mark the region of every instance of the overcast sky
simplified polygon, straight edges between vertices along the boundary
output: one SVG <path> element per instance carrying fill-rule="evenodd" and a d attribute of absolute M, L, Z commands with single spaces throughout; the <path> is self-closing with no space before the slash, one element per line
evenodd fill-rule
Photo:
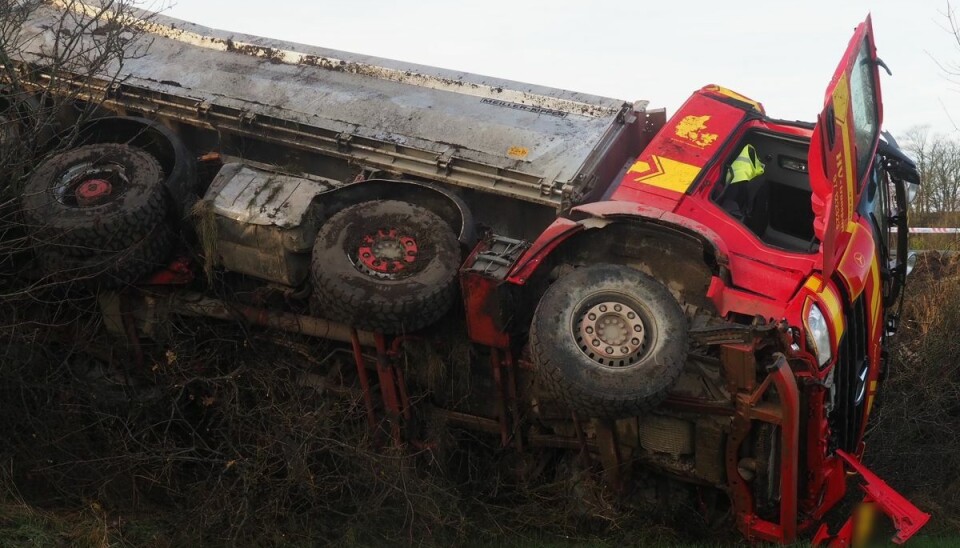
<path fill-rule="evenodd" d="M 646 99 L 672 113 L 694 90 L 707 83 L 721 84 L 762 102 L 772 117 L 813 121 L 822 106 L 823 92 L 856 25 L 872 12 L 878 52 L 894 74 L 882 77 L 885 128 L 897 135 L 916 125 L 929 125 L 937 132 L 960 134 L 960 76 L 952 79 L 938 64 L 960 66 L 960 50 L 948 29 L 946 0 L 809 0 L 804 2 L 672 0 L 642 1 L 491 0 L 480 2 L 425 0 L 394 2 L 383 0 L 180 0 L 164 13 L 215 28 L 575 90 L 627 100 Z"/>

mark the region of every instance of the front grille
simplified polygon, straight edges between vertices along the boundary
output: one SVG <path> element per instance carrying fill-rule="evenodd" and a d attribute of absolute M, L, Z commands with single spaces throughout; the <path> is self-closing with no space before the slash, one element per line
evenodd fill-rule
<path fill-rule="evenodd" d="M 838 355 L 834 377 L 836 399 L 834 408 L 829 418 L 832 432 L 832 440 L 837 448 L 852 452 L 856 450 L 857 439 L 863 416 L 867 383 L 866 376 L 869 370 L 868 343 L 868 329 L 865 299 L 861 297 L 851 305 L 845 313 L 847 327 L 839 346 Z"/>

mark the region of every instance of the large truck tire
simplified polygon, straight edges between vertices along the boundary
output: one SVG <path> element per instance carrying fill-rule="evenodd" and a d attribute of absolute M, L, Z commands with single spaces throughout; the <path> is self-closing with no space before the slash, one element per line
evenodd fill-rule
<path fill-rule="evenodd" d="M 362 329 L 390 334 L 414 331 L 438 321 L 451 307 L 456 299 L 456 275 L 461 262 L 458 240 L 448 224 L 436 214 L 420 206 L 398 200 L 367 201 L 351 206 L 334 215 L 321 227 L 314 245 L 312 261 L 312 278 L 315 311 L 318 315 Z"/>
<path fill-rule="evenodd" d="M 119 289 L 134 283 L 165 265 L 175 243 L 175 232 L 165 222 L 161 222 L 123 251 L 89 254 L 86 258 L 62 254 L 55 250 L 43 250 L 38 253 L 38 262 L 49 280 L 57 283 L 72 284 L 92 288 Z"/>
<path fill-rule="evenodd" d="M 134 147 L 120 144 L 97 144 L 77 148 L 58 155 L 42 163 L 26 183 L 22 201 L 23 218 L 35 244 L 45 252 L 83 258 L 99 252 L 121 252 L 134 246 L 163 221 L 167 213 L 167 198 L 161 166 L 150 154 Z"/>
<path fill-rule="evenodd" d="M 687 353 L 687 322 L 678 303 L 666 288 L 650 276 L 625 266 L 603 264 L 579 268 L 562 277 L 547 290 L 536 309 L 530 332 L 530 347 L 540 386 L 546 393 L 583 416 L 610 418 L 637 416 L 653 408 L 663 400 L 683 369 Z"/>

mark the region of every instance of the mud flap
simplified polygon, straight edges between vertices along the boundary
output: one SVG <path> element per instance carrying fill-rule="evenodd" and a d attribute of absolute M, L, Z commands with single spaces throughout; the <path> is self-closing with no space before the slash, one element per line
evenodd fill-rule
<path fill-rule="evenodd" d="M 875 511 L 880 510 L 890 518 L 898 533 L 891 539 L 894 544 L 903 544 L 921 529 L 930 520 L 930 515 L 920 510 L 868 469 L 853 456 L 841 450 L 837 450 L 837 454 L 844 461 L 848 468 L 863 478 L 865 484 L 861 486 L 865 493 L 863 501 L 835 535 L 831 535 L 826 524 L 821 525 L 813 539 L 812 546 L 835 548 L 865 546 L 869 545 L 869 535 Z"/>

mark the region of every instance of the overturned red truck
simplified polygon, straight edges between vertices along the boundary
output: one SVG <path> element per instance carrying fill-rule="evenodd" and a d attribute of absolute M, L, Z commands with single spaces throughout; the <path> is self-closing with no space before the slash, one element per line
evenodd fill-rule
<path fill-rule="evenodd" d="M 36 259 L 50 274 L 79 279 L 98 289 L 106 327 L 126 337 L 143 337 L 168 314 L 200 315 L 293 331 L 351 345 L 370 424 L 404 443 L 404 421 L 425 408 L 454 427 L 479 429 L 520 452 L 555 446 L 593 457 L 618 488 L 643 472 L 718 494 L 747 540 L 791 543 L 806 531 L 819 543 L 849 544 L 857 527 L 853 517 L 834 535 L 820 524 L 848 491 L 848 476 L 855 474 L 868 502 L 891 517 L 902 543 L 929 518 L 862 465 L 864 429 L 886 370 L 884 343 L 895 330 L 909 262 L 906 205 L 920 178 L 914 165 L 881 130 L 882 112 L 877 57 L 869 18 L 858 26 L 829 85 L 816 124 L 771 119 L 759 103 L 715 84 L 696 91 L 672 117 L 635 103 L 219 31 L 158 16 L 145 24 L 148 53 L 126 61 L 117 80 L 58 77 L 78 98 L 101 101 L 102 116 L 81 127 L 82 144 L 40 164 L 23 191 L 22 214 L 41 244 Z M 461 367 L 478 380 L 467 393 L 435 391 L 415 408 L 407 394 L 421 379 L 394 366 L 408 343 L 461 337 L 472 349 Z M 41 12 L 25 25 L 37 53 L 56 36 Z M 216 286 L 237 288 L 232 301 L 214 298 Z M 44 75 L 43 55 L 30 59 L 39 84 Z"/>

